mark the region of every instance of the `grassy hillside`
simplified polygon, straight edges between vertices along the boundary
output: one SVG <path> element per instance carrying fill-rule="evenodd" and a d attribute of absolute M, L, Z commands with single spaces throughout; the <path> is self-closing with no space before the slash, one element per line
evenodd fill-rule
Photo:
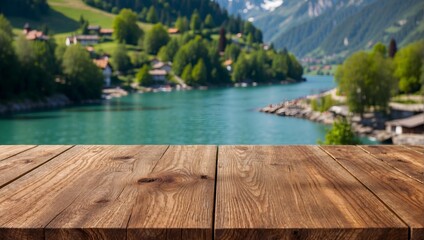
<path fill-rule="evenodd" d="M 23 26 L 26 22 L 30 23 L 33 28 L 37 28 L 44 24 L 48 26 L 50 33 L 55 35 L 58 40 L 63 40 L 67 36 L 78 31 L 79 25 L 78 21 L 79 21 L 81 15 L 93 25 L 100 25 L 104 28 L 112 28 L 112 25 L 115 15 L 89 6 L 82 2 L 82 0 L 48 0 L 48 3 L 51 8 L 48 15 L 42 16 L 39 20 L 35 20 L 18 17 L 10 17 L 9 19 L 16 31 L 21 31 Z M 150 28 L 151 24 L 139 23 L 140 27 L 147 31 Z"/>

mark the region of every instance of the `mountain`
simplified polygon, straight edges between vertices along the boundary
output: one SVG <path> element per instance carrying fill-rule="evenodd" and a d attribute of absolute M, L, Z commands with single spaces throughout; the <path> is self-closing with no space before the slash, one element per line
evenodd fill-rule
<path fill-rule="evenodd" d="M 382 41 L 386 44 L 393 36 L 401 46 L 412 41 L 424 38 L 424 2 L 420 0 L 309 0 L 302 1 L 289 0 L 215 0 L 233 14 L 240 14 L 243 18 L 248 19 L 263 31 L 265 42 L 272 42 L 276 48 L 288 48 L 298 56 L 326 56 L 334 54 L 345 55 L 355 50 L 370 48 L 375 42 Z"/>

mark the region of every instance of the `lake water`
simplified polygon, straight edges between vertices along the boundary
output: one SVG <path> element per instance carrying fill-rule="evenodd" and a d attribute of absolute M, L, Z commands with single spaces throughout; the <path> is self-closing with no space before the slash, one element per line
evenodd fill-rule
<path fill-rule="evenodd" d="M 296 98 L 332 88 L 336 85 L 331 77 L 307 77 L 308 82 L 288 85 L 276 85 L 241 88 L 224 88 L 208 90 L 178 91 L 167 93 L 157 93 L 133 94 L 119 99 L 115 99 L 101 105 L 72 107 L 58 110 L 26 113 L 0 118 L 0 144 L 316 144 L 317 139 L 324 139 L 326 126 L 305 120 L 293 118 L 285 118 L 258 112 L 257 109 L 266 105 Z"/>

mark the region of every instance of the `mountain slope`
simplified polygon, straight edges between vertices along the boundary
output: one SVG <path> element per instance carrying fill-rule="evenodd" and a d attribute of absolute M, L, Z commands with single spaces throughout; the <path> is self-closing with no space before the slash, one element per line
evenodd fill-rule
<path fill-rule="evenodd" d="M 386 43 L 393 37 L 402 45 L 412 41 L 424 38 L 424 3 L 420 0 L 326 0 L 307 0 L 303 1 L 291 0 L 286 0 L 280 4 L 279 0 L 216 0 L 232 13 L 239 14 L 243 17 L 249 19 L 264 32 L 264 41 L 273 43 L 276 48 L 288 48 L 298 56 L 304 56 L 308 55 L 321 56 L 336 54 L 345 55 L 354 50 L 370 48 L 376 41 L 382 41 Z M 264 5 L 275 3 L 276 8 L 265 8 Z"/>

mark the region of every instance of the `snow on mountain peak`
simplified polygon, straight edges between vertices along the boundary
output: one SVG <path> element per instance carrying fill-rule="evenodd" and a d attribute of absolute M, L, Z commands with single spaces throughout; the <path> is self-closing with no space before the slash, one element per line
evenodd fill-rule
<path fill-rule="evenodd" d="M 284 2 L 284 0 L 263 0 L 265 1 L 261 4 L 261 8 L 268 11 L 273 11 L 277 8 L 281 6 Z"/>

